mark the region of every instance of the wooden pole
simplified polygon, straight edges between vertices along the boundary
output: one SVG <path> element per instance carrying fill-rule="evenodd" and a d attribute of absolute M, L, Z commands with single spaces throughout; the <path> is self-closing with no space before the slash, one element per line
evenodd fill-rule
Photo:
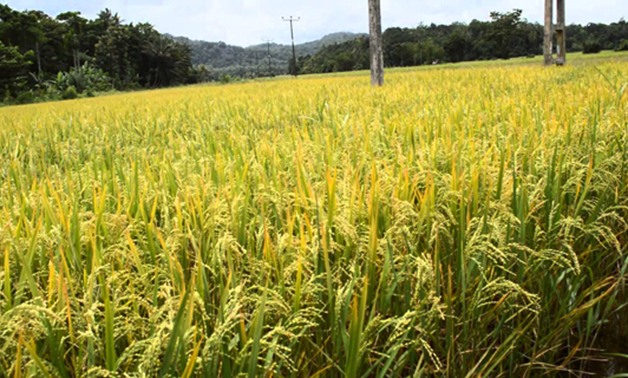
<path fill-rule="evenodd" d="M 566 41 L 565 4 L 565 0 L 557 0 L 557 25 L 556 29 L 557 37 L 557 48 L 558 50 L 556 63 L 560 65 L 566 64 Z"/>
<path fill-rule="evenodd" d="M 544 64 L 547 66 L 553 64 L 553 45 L 552 41 L 553 37 L 553 0 L 545 0 L 545 7 L 544 30 Z"/>
<path fill-rule="evenodd" d="M 371 63 L 371 86 L 383 86 L 384 82 L 384 66 L 383 59 L 382 36 L 380 0 L 368 0 L 369 12 L 369 39 Z"/>

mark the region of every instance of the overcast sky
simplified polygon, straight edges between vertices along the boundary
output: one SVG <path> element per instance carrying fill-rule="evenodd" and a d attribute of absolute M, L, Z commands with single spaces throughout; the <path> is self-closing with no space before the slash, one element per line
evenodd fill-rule
<path fill-rule="evenodd" d="M 290 39 L 288 23 L 282 22 L 282 16 L 301 16 L 301 21 L 295 24 L 295 38 L 298 43 L 317 39 L 329 33 L 340 31 L 368 32 L 367 0 L 140 0 L 0 0 L 14 9 L 38 9 L 54 16 L 64 11 L 75 10 L 82 12 L 87 18 L 94 18 L 101 9 L 108 8 L 118 13 L 125 22 L 148 22 L 161 32 L 209 41 L 220 41 L 243 46 L 258 44 L 265 38 L 272 39 L 278 43 L 288 43 Z M 523 9 L 523 16 L 532 22 L 542 22 L 544 0 L 381 0 L 383 24 L 384 28 L 391 26 L 413 27 L 421 23 L 450 23 L 455 21 L 468 22 L 474 19 L 487 20 L 492 10 L 505 12 L 517 8 Z M 617 22 L 621 17 L 628 18 L 628 0 L 567 0 L 567 23 Z"/>

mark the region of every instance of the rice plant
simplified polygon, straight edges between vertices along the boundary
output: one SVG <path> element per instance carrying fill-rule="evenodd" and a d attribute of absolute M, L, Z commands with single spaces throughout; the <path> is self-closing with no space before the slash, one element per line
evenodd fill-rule
<path fill-rule="evenodd" d="M 24 377 L 177 376 L 187 377 L 280 376 L 292 377 L 521 376 L 580 374 L 590 369 L 590 361 L 610 354 L 625 355 L 627 350 L 603 350 L 599 341 L 619 328 L 616 319 L 625 319 L 628 254 L 628 65 L 606 60 L 554 69 L 522 65 L 467 66 L 390 72 L 386 87 L 372 90 L 365 75 L 323 76 L 123 94 L 86 100 L 0 109 L 0 376 Z"/>

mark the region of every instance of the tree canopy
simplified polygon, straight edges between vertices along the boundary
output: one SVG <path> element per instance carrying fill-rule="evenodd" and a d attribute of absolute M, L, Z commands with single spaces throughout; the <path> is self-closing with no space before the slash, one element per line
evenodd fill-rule
<path fill-rule="evenodd" d="M 542 54 L 543 26 L 537 23 L 531 23 L 524 19 L 521 10 L 516 9 L 505 13 L 491 12 L 489 21 L 472 20 L 469 24 L 455 23 L 448 25 L 420 25 L 414 28 L 391 27 L 383 32 L 384 60 L 387 67 L 397 67 L 430 64 L 437 62 L 454 62 L 497 59 L 507 59 L 517 57 L 533 56 Z M 602 50 L 628 50 L 628 23 L 623 19 L 615 23 L 607 24 L 568 25 L 567 30 L 567 49 L 571 52 L 594 52 Z M 359 38 L 351 41 L 325 47 L 316 54 L 300 59 L 301 67 L 304 73 L 319 73 L 369 68 L 363 60 L 368 54 L 368 38 Z"/>
<path fill-rule="evenodd" d="M 55 83 L 60 73 L 74 72 L 78 77 L 88 74 L 100 75 L 110 82 L 110 87 L 121 90 L 140 87 L 151 88 L 184 84 L 194 81 L 194 72 L 191 62 L 191 52 L 188 46 L 159 33 L 152 25 L 146 23 L 134 24 L 125 24 L 117 14 L 108 9 L 102 10 L 94 20 L 83 18 L 80 12 L 64 12 L 53 18 L 40 11 L 17 11 L 0 3 L 0 86 L 6 99 L 17 96 L 19 92 L 29 91 L 40 97 L 60 89 L 60 83 Z"/>

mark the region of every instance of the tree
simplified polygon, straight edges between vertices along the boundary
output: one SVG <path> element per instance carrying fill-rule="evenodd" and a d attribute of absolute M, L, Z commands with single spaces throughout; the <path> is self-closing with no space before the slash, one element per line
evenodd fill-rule
<path fill-rule="evenodd" d="M 85 34 L 88 22 L 82 17 L 80 12 L 67 12 L 59 14 L 56 18 L 56 20 L 66 25 L 67 31 L 64 37 L 65 46 L 67 50 L 72 51 L 73 65 L 75 69 L 81 66 L 81 55 L 83 51 Z"/>
<path fill-rule="evenodd" d="M 188 80 L 189 76 L 190 58 L 189 48 L 181 44 L 179 44 L 164 36 L 158 35 L 148 42 L 144 50 L 148 63 L 148 72 L 140 72 L 141 76 L 148 74 L 146 85 L 155 87 L 185 84 Z"/>
<path fill-rule="evenodd" d="M 368 69 L 369 65 L 369 42 L 366 36 L 361 36 L 357 38 L 343 43 L 338 43 L 327 46 L 311 57 L 302 61 L 302 72 L 307 73 L 323 73 L 344 71 Z"/>
<path fill-rule="evenodd" d="M 515 9 L 511 12 L 502 13 L 498 12 L 491 12 L 490 16 L 492 20 L 491 26 L 491 30 L 488 36 L 495 44 L 495 57 L 502 59 L 506 59 L 518 55 L 514 50 L 520 41 L 519 27 L 522 23 L 521 19 L 522 11 L 521 9 Z"/>
<path fill-rule="evenodd" d="M 28 76 L 29 68 L 32 63 L 33 54 L 30 52 L 22 55 L 16 47 L 7 46 L 0 40 L 0 86 L 1 94 L 5 96 L 16 96 L 26 85 Z"/>
<path fill-rule="evenodd" d="M 109 27 L 106 32 L 95 46 L 95 61 L 97 66 L 102 69 L 112 78 L 114 85 L 117 89 L 122 89 L 130 87 L 136 80 L 136 66 L 129 56 L 129 43 L 130 39 L 129 30 L 126 26 L 119 25 Z"/>
<path fill-rule="evenodd" d="M 467 37 L 467 36 L 463 30 L 457 30 L 449 35 L 443 46 L 446 54 L 447 60 L 451 62 L 458 62 L 466 60 L 468 52 L 470 48 L 470 42 Z"/>

